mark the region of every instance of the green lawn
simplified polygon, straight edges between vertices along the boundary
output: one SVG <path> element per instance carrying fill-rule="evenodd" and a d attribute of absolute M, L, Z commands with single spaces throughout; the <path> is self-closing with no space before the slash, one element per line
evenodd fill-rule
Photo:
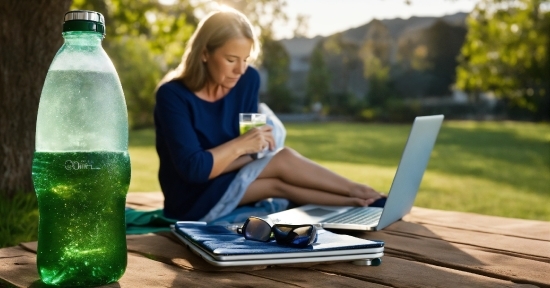
<path fill-rule="evenodd" d="M 415 205 L 438 209 L 472 212 L 490 215 L 550 221 L 550 124 L 541 124 L 510 122 L 463 122 L 445 121 L 441 130 L 419 192 Z M 286 144 L 326 167 L 353 180 L 368 184 L 382 191 L 388 192 L 411 125 L 342 123 L 318 123 L 296 124 L 286 124 L 288 134 Z M 0 196 L 0 247 L 16 245 L 21 242 L 36 240 L 38 214 L 35 194 L 19 193 L 12 201 Z M 154 129 L 134 131 L 130 132 L 130 151 L 132 167 L 132 178 L 129 190 L 133 192 L 144 191 L 161 191 L 157 180 L 158 160 L 154 144 Z"/>
<path fill-rule="evenodd" d="M 513 122 L 470 122 L 446 121 L 442 127 L 416 201 L 415 206 L 447 210 L 452 210 L 510 217 L 550 221 L 550 125 Z M 388 191 L 410 129 L 409 124 L 313 123 L 285 124 L 287 131 L 287 144 L 309 158 L 332 170 L 353 180 L 368 184 L 382 191 Z M 130 133 L 130 151 L 132 163 L 132 178 L 129 191 L 160 191 L 157 179 L 158 158 L 154 149 L 154 130 L 141 130 Z"/>

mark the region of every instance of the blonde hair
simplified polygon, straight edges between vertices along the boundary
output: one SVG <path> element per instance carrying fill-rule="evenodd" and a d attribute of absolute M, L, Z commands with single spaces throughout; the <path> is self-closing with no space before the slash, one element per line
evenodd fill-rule
<path fill-rule="evenodd" d="M 224 45 L 228 40 L 241 37 L 244 37 L 252 41 L 252 49 L 249 59 L 255 59 L 259 53 L 260 45 L 258 40 L 248 19 L 240 12 L 231 8 L 225 8 L 222 10 L 212 12 L 202 19 L 188 42 L 181 62 L 175 70 L 169 72 L 164 78 L 159 85 L 171 80 L 180 80 L 192 91 L 198 91 L 205 86 L 207 79 L 207 71 L 206 66 L 202 61 L 202 54 L 205 49 L 208 53 L 212 53 L 218 48 Z"/>

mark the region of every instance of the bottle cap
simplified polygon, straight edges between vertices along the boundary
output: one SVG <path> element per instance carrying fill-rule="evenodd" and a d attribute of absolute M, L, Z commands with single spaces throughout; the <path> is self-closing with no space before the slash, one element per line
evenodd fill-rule
<path fill-rule="evenodd" d="M 104 37 L 105 33 L 105 21 L 104 17 L 101 13 L 93 11 L 81 10 L 74 10 L 65 13 L 63 27 L 63 32 L 72 31 L 89 31 L 101 33 Z"/>

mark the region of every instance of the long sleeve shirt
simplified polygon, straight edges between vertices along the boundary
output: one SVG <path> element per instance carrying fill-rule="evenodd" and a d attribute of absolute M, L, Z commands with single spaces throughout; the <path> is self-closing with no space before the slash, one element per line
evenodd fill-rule
<path fill-rule="evenodd" d="M 209 102 L 201 99 L 191 91 L 180 81 L 173 81 L 165 83 L 157 90 L 154 114 L 156 133 L 156 147 L 160 162 L 158 177 L 165 198 L 164 207 L 164 215 L 170 218 L 190 221 L 197 220 L 208 213 L 211 208 L 219 201 L 234 178 L 238 171 L 229 172 L 218 176 L 213 179 L 208 179 L 213 167 L 213 155 L 207 150 L 216 147 L 239 136 L 239 113 L 256 113 L 258 109 L 258 95 L 260 80 L 257 70 L 249 67 L 226 96 L 214 102 Z"/>

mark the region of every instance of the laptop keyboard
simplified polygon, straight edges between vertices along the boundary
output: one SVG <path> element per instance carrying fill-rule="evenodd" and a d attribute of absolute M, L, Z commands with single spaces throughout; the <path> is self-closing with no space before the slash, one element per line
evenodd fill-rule
<path fill-rule="evenodd" d="M 381 215 L 383 209 L 375 209 L 355 208 L 334 216 L 330 218 L 324 220 L 323 222 L 328 223 L 356 224 L 360 224 L 365 225 L 378 222 Z"/>

